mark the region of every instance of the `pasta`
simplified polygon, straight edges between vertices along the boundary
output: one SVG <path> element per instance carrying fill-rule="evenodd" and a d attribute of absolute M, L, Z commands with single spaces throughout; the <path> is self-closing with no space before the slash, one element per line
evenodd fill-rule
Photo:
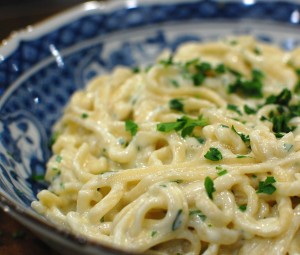
<path fill-rule="evenodd" d="M 73 232 L 98 242 L 132 252 L 160 255 L 173 254 L 205 255 L 220 254 L 300 254 L 300 54 L 300 48 L 288 53 L 275 46 L 262 43 L 249 36 L 241 36 L 213 42 L 184 44 L 173 54 L 165 51 L 153 66 L 134 68 L 118 67 L 110 74 L 100 76 L 93 80 L 84 90 L 78 91 L 73 95 L 61 118 L 54 127 L 53 155 L 48 162 L 45 178 L 50 184 L 48 190 L 42 190 L 32 205 L 35 210 L 59 226 L 63 226 Z"/>

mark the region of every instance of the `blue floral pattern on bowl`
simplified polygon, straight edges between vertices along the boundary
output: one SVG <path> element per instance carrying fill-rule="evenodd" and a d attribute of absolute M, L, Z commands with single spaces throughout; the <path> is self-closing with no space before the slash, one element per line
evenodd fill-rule
<path fill-rule="evenodd" d="M 36 38 L 24 39 L 20 40 L 14 50 L 6 51 L 2 58 L 0 53 L 0 116 L 0 193 L 11 201 L 30 210 L 30 203 L 35 199 L 37 192 L 47 185 L 42 181 L 36 180 L 35 176 L 43 175 L 45 168 L 45 164 L 51 153 L 48 142 L 51 135 L 51 127 L 61 114 L 64 107 L 70 96 L 74 91 L 83 87 L 95 76 L 110 71 L 117 65 L 123 65 L 133 67 L 139 65 L 149 65 L 165 49 L 175 50 L 180 44 L 189 41 L 204 41 L 216 39 L 223 36 L 232 35 L 250 34 L 265 42 L 273 42 L 286 49 L 290 50 L 300 45 L 299 20 L 300 5 L 290 2 L 259 2 L 248 5 L 238 1 L 196 1 L 156 3 L 146 1 L 144 5 L 125 8 L 118 4 L 105 11 L 100 8 L 84 12 L 84 7 L 78 18 L 69 20 L 52 28 L 50 32 L 42 34 Z"/>

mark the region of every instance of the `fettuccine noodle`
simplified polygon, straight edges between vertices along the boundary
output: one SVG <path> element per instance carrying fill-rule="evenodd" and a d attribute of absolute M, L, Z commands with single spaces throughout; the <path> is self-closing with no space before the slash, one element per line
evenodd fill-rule
<path fill-rule="evenodd" d="M 165 51 L 153 66 L 132 69 L 119 66 L 110 74 L 97 77 L 84 89 L 74 94 L 54 129 L 53 155 L 48 162 L 45 178 L 50 184 L 48 189 L 41 191 L 31 207 L 56 224 L 95 241 L 129 251 L 155 255 L 180 254 L 198 255 L 229 254 L 300 254 L 300 49 L 289 52 L 257 41 L 251 37 L 237 37 L 215 42 L 189 43 L 182 46 L 173 54 Z"/>

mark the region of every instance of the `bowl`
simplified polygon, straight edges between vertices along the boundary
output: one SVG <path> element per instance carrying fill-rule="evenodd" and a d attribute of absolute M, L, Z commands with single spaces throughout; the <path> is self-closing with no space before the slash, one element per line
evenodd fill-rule
<path fill-rule="evenodd" d="M 127 0 L 128 1 L 87 2 L 42 22 L 15 33 L 1 44 L 0 51 L 0 203 L 1 208 L 62 254 L 130 254 L 109 246 L 99 244 L 55 226 L 31 209 L 31 202 L 35 200 L 38 192 L 47 187 L 47 183 L 41 181 L 36 177 L 44 175 L 46 162 L 51 155 L 49 144 L 53 124 L 61 115 L 70 96 L 75 91 L 83 87 L 95 76 L 110 72 L 118 65 L 133 67 L 141 65 L 146 66 L 154 62 L 158 55 L 165 49 L 175 50 L 183 43 L 193 41 L 201 42 L 213 40 L 230 35 L 251 35 L 263 42 L 276 44 L 286 50 L 291 50 L 300 45 L 300 4 L 295 1 L 257 1 L 253 0 L 235 1 L 185 1 L 171 0 L 167 1 Z"/>

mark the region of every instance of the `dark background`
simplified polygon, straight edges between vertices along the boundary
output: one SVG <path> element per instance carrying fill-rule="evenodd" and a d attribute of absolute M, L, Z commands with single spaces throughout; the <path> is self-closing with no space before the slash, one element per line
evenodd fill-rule
<path fill-rule="evenodd" d="M 6 38 L 12 31 L 20 29 L 44 19 L 52 15 L 84 2 L 86 2 L 82 0 L 0 0 L 0 40 Z"/>
<path fill-rule="evenodd" d="M 0 0 L 0 42 L 7 37 L 14 31 L 25 28 L 26 26 L 31 25 L 50 17 L 54 14 L 61 12 L 78 4 L 86 2 L 82 0 Z M 0 209 L 0 254 L 3 255 L 60 255 L 59 254 L 43 243 L 32 233 L 10 217 L 9 215 Z"/>

